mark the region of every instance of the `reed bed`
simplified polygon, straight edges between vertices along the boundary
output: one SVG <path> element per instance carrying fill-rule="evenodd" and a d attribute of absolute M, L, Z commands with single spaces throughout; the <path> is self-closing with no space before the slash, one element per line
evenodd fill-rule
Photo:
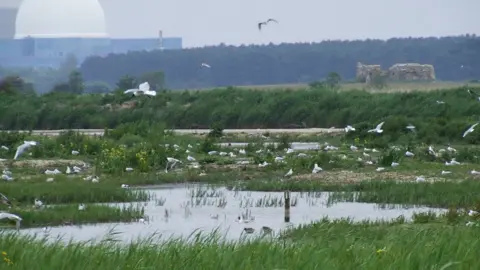
<path fill-rule="evenodd" d="M 466 180 L 461 182 L 449 181 L 440 181 L 431 183 L 425 182 L 410 182 L 378 181 L 374 180 L 372 181 L 363 181 L 346 185 L 342 183 L 326 183 L 318 181 L 289 181 L 281 182 L 259 181 L 248 181 L 243 183 L 241 187 L 246 190 L 277 191 L 282 191 L 287 190 L 301 192 L 333 192 L 329 198 L 331 203 L 346 201 L 347 202 L 363 202 L 385 204 L 401 204 L 422 205 L 434 207 L 468 207 L 477 204 L 480 200 L 478 196 L 478 190 L 480 190 L 480 182 L 476 180 Z"/>
<path fill-rule="evenodd" d="M 16 208 L 11 210 L 11 212 L 23 218 L 21 225 L 23 227 L 38 227 L 47 226 L 70 225 L 76 225 L 94 223 L 121 222 L 130 222 L 135 221 L 144 216 L 144 209 L 133 205 L 120 208 L 101 205 L 90 205 L 86 204 L 85 210 L 79 210 L 77 205 L 67 205 L 46 207 L 41 209 L 27 208 Z M 7 220 L 0 220 L 0 224 L 5 224 L 14 225 L 15 222 Z"/>
<path fill-rule="evenodd" d="M 480 267 L 480 262 L 476 253 L 471 251 L 480 249 L 480 232 L 479 228 L 437 223 L 417 224 L 413 225 L 400 221 L 387 223 L 375 222 L 354 223 L 348 220 L 334 221 L 323 220 L 317 223 L 288 231 L 279 239 L 257 239 L 238 242 L 223 241 L 217 236 L 197 234 L 187 239 L 172 239 L 162 242 L 153 237 L 122 245 L 111 240 L 98 243 L 77 243 L 57 241 L 52 243 L 45 240 L 38 240 L 31 236 L 23 236 L 7 233 L 0 234 L 0 243 L 3 260 L 4 267 L 10 266 L 14 269 L 69 269 L 73 270 L 104 269 L 158 269 L 159 265 L 166 269 L 340 269 L 385 269 L 445 269 L 450 266 L 454 269 L 476 269 Z"/>

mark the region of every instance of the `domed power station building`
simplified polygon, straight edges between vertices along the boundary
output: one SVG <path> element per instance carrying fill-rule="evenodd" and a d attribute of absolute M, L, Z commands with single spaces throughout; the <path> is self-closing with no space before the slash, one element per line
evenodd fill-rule
<path fill-rule="evenodd" d="M 161 29 L 155 38 L 110 38 L 107 30 L 106 19 L 103 8 L 97 0 L 0 0 L 0 67 L 57 67 L 65 60 L 67 55 L 74 55 L 80 63 L 88 56 L 103 56 L 113 53 L 125 53 L 131 51 L 166 49 L 182 49 L 182 38 L 178 37 L 163 38 Z"/>

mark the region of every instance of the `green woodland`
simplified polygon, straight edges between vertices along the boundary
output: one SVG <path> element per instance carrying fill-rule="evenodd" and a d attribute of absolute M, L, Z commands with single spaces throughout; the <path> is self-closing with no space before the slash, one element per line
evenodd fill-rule
<path fill-rule="evenodd" d="M 90 57 L 81 63 L 72 55 L 67 55 L 63 64 L 58 68 L 2 68 L 0 62 L 0 78 L 8 76 L 18 76 L 33 84 L 36 92 L 41 93 L 49 92 L 55 87 L 67 81 L 70 73 L 77 69 L 82 75 L 85 82 L 85 92 L 94 93 L 108 92 L 116 88 L 118 80 L 126 75 L 140 79 L 162 72 L 165 76 L 155 84 L 150 85 L 155 89 L 199 89 L 231 86 L 309 83 L 322 80 L 331 72 L 337 73 L 345 81 L 355 81 L 356 63 L 360 62 L 367 64 L 380 64 L 384 70 L 397 63 L 410 63 L 433 64 L 438 81 L 468 81 L 480 79 L 480 38 L 472 35 L 437 38 L 394 38 L 387 40 L 326 41 L 319 43 L 301 43 L 273 45 L 228 46 L 224 45 L 178 50 L 152 51 L 138 51 L 125 54 L 111 54 L 105 57 Z M 126 86 L 130 88 L 137 85 L 139 81 L 133 80 Z M 208 63 L 212 68 L 202 68 L 200 63 Z"/>
<path fill-rule="evenodd" d="M 347 81 L 354 80 L 357 62 L 368 64 L 380 64 L 384 70 L 396 63 L 412 63 L 433 64 L 438 80 L 452 81 L 480 79 L 480 37 L 468 35 L 453 37 L 431 38 L 395 38 L 387 40 L 327 41 L 319 43 L 303 43 L 260 46 L 256 45 L 235 47 L 224 45 L 192 49 L 145 52 L 131 52 L 127 54 L 112 54 L 106 57 L 92 57 L 85 60 L 79 68 L 86 81 L 101 81 L 113 85 L 124 75 L 139 76 L 143 74 L 160 70 L 165 73 L 165 86 L 170 89 L 184 89 L 226 86 L 273 84 L 300 83 L 308 83 L 323 79 L 331 72 L 336 72 Z M 202 68 L 200 63 L 208 63 L 212 68 Z"/>

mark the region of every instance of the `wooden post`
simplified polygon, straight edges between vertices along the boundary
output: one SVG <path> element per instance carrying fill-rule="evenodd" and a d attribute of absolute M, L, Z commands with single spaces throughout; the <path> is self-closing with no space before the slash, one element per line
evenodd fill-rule
<path fill-rule="evenodd" d="M 290 191 L 285 191 L 284 194 L 284 207 L 285 209 L 284 222 L 288 223 L 289 221 L 290 223 Z"/>

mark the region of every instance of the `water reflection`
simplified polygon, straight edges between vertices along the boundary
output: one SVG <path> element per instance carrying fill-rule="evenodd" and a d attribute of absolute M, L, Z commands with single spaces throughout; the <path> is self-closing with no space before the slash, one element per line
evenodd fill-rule
<path fill-rule="evenodd" d="M 151 201 L 137 204 L 145 208 L 146 222 L 98 224 L 94 225 L 52 227 L 48 235 L 52 240 L 62 236 L 65 241 L 70 239 L 83 241 L 103 239 L 108 232 L 114 228 L 116 232 L 121 232 L 116 236 L 119 240 L 128 241 L 135 240 L 140 237 L 147 237 L 155 233 L 160 234 L 165 238 L 182 236 L 186 237 L 196 230 L 210 232 L 218 228 L 221 233 L 228 239 L 239 239 L 245 226 L 256 230 L 253 235 L 258 234 L 263 226 L 268 226 L 276 232 L 289 226 L 293 226 L 319 220 L 325 216 L 332 218 L 342 218 L 349 217 L 356 221 L 368 219 L 373 220 L 384 219 L 388 220 L 404 215 L 408 221 L 414 212 L 425 212 L 430 210 L 441 213 L 443 210 L 421 207 L 415 207 L 408 209 L 402 206 L 398 207 L 378 208 L 376 204 L 362 203 L 339 203 L 327 206 L 328 193 L 291 193 L 291 224 L 284 224 L 283 192 L 248 192 L 230 191 L 223 187 L 217 188 L 189 184 L 191 185 L 171 185 L 148 190 L 154 196 Z M 255 221 L 247 224 L 241 224 L 235 221 L 247 208 L 255 218 Z M 44 235 L 42 228 L 20 230 L 22 233 Z M 126 204 L 114 204 L 120 206 Z"/>

